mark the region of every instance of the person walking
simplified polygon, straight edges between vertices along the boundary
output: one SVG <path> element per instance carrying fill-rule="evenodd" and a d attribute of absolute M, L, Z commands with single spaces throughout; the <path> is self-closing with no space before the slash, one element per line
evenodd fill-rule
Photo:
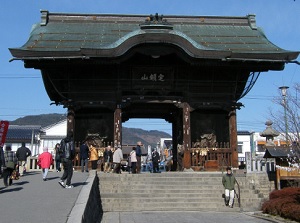
<path fill-rule="evenodd" d="M 119 145 L 113 154 L 113 159 L 114 169 L 114 173 L 120 174 L 121 172 L 121 162 L 123 159 L 123 153 L 120 146 Z"/>
<path fill-rule="evenodd" d="M 60 172 L 61 170 L 61 166 L 60 168 L 61 163 L 60 150 L 60 145 L 58 142 L 55 146 L 54 150 L 55 154 L 55 160 L 56 172 Z"/>
<path fill-rule="evenodd" d="M 227 167 L 226 169 L 227 173 L 222 178 L 222 183 L 224 187 L 225 191 L 225 205 L 231 207 L 229 208 L 233 208 L 234 200 L 234 187 L 236 182 L 236 178 L 233 176 L 232 172 L 231 167 Z"/>
<path fill-rule="evenodd" d="M 89 146 L 91 147 L 89 149 L 90 153 L 90 159 L 92 167 L 93 170 L 97 169 L 97 165 L 98 159 L 99 159 L 97 150 L 94 144 L 93 144 Z"/>
<path fill-rule="evenodd" d="M 31 152 L 30 149 L 25 146 L 25 142 L 22 142 L 22 146 L 17 149 L 16 156 L 18 160 L 18 163 L 20 176 L 24 176 L 23 175 L 26 171 L 26 166 L 25 168 L 27 161 L 27 157 L 31 156 Z"/>
<path fill-rule="evenodd" d="M 90 172 L 88 170 L 88 165 L 89 149 L 86 141 L 84 141 L 82 145 L 80 147 L 80 152 L 81 168 L 81 172 L 84 172 L 84 169 L 86 172 Z"/>
<path fill-rule="evenodd" d="M 136 151 L 136 147 L 132 147 L 132 151 L 130 152 L 131 168 L 132 174 L 136 174 L 137 173 L 136 166 L 137 162 Z"/>
<path fill-rule="evenodd" d="M 18 167 L 17 162 L 17 158 L 14 152 L 12 151 L 11 150 L 11 146 L 9 145 L 7 145 L 5 149 L 4 155 L 3 172 L 3 178 L 4 186 L 6 187 L 12 185 L 13 181 L 11 177 L 12 174 L 14 170 Z"/>
<path fill-rule="evenodd" d="M 136 163 L 137 167 L 137 173 L 140 173 L 141 169 L 141 159 L 142 153 L 141 148 L 142 144 L 140 140 L 139 142 L 138 140 L 136 148 L 136 152 L 137 164 Z"/>
<path fill-rule="evenodd" d="M 38 156 L 38 164 L 42 170 L 42 175 L 43 181 L 47 181 L 47 175 L 51 165 L 53 165 L 53 159 L 52 154 L 48 152 L 48 147 L 44 147 L 43 149 L 43 153 Z"/>
<path fill-rule="evenodd" d="M 58 183 L 64 188 L 68 189 L 73 188 L 73 185 L 71 185 L 71 181 L 73 174 L 73 160 L 75 156 L 75 151 L 73 139 L 73 132 L 69 131 L 71 132 L 68 132 L 67 137 L 62 140 L 60 144 L 60 149 L 61 159 L 64 170 L 64 171 L 63 175 Z M 66 184 L 65 182 L 66 180 Z"/>
<path fill-rule="evenodd" d="M 111 146 L 107 146 L 104 152 L 104 173 L 108 173 L 110 172 L 112 160 L 113 154 L 111 150 Z"/>

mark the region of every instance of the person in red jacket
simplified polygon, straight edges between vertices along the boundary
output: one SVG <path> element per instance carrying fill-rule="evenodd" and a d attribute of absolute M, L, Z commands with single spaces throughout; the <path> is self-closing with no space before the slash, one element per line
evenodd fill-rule
<path fill-rule="evenodd" d="M 48 148 L 46 147 L 43 148 L 43 153 L 39 155 L 38 160 L 38 164 L 41 169 L 42 167 L 42 176 L 44 181 L 48 180 L 47 179 L 47 176 L 50 166 L 53 165 L 53 159 L 52 155 L 48 152 Z"/>

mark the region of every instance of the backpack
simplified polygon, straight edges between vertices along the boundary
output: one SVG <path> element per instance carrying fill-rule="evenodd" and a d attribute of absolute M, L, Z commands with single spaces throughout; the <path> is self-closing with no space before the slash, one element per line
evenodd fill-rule
<path fill-rule="evenodd" d="M 66 159 L 70 160 L 74 159 L 75 155 L 75 151 L 73 146 L 73 142 L 71 141 L 66 141 L 66 139 L 62 139 L 60 145 L 59 152 L 61 159 Z"/>

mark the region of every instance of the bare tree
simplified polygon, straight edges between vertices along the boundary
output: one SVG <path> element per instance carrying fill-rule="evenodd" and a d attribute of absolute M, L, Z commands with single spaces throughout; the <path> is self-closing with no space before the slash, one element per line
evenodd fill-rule
<path fill-rule="evenodd" d="M 300 83 L 295 83 L 293 87 L 289 88 L 286 96 L 285 101 L 279 89 L 278 94 L 273 100 L 275 104 L 279 105 L 278 110 L 269 110 L 270 116 L 270 120 L 272 120 L 274 124 L 273 123 L 274 128 L 282 134 L 286 138 L 289 143 L 290 151 L 289 158 L 292 163 L 299 163 L 300 153 L 300 113 L 299 115 L 300 107 L 300 103 L 299 99 L 300 95 Z M 285 133 L 289 133 L 286 135 Z"/>

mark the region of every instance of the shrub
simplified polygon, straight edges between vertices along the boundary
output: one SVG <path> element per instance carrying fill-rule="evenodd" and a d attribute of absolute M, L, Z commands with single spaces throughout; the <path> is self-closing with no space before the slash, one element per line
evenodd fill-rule
<path fill-rule="evenodd" d="M 265 202 L 262 206 L 262 209 L 263 213 L 266 213 L 274 215 L 278 215 L 282 217 L 287 218 L 298 221 L 300 222 L 300 188 L 296 188 L 288 187 L 281 190 L 276 190 L 270 193 L 269 198 L 269 200 Z"/>

